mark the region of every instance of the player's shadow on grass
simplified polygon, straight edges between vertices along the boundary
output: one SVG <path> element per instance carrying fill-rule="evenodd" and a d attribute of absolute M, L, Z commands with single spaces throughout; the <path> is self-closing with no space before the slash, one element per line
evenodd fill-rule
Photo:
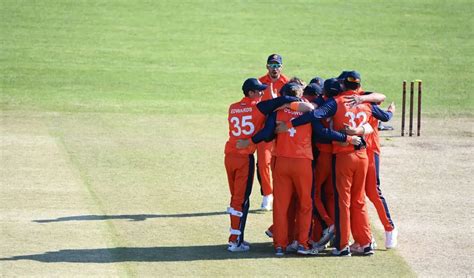
<path fill-rule="evenodd" d="M 138 221 L 142 221 L 153 218 L 177 218 L 198 217 L 215 216 L 228 214 L 224 211 L 219 212 L 210 212 L 192 213 L 170 214 L 146 214 L 124 215 L 83 215 L 75 216 L 61 217 L 54 219 L 47 219 L 33 220 L 33 222 L 40 223 L 62 222 L 71 221 L 89 221 L 112 220 L 121 220 Z M 257 214 L 265 212 L 260 210 L 249 210 L 249 213 Z"/>
<path fill-rule="evenodd" d="M 106 263 L 129 262 L 160 262 L 183 261 L 214 260 L 245 259 L 266 258 L 275 257 L 271 241 L 265 243 L 255 243 L 251 245 L 251 250 L 247 252 L 231 253 L 226 250 L 227 245 L 184 246 L 158 247 L 124 247 L 110 248 L 88 249 L 69 249 L 43 253 L 41 254 L 23 255 L 6 258 L 0 258 L 0 261 L 6 261 L 29 260 L 50 263 Z"/>

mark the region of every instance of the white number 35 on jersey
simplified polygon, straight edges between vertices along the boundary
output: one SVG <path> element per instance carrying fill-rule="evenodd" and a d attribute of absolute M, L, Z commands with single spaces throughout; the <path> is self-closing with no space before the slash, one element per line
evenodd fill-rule
<path fill-rule="evenodd" d="M 247 135 L 251 135 L 255 130 L 254 124 L 250 121 L 252 121 L 252 116 L 242 116 L 242 121 L 237 117 L 232 117 L 229 121 L 233 124 L 233 128 L 234 128 L 231 132 L 233 136 L 239 136 L 242 134 Z"/>

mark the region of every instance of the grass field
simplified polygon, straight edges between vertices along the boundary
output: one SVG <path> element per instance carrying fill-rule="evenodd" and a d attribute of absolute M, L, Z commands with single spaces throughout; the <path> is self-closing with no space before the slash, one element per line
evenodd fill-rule
<path fill-rule="evenodd" d="M 267 55 L 275 52 L 283 55 L 286 75 L 307 79 L 319 75 L 325 78 L 338 75 L 342 69 L 356 69 L 361 72 L 365 88 L 385 93 L 389 100 L 400 101 L 402 80 L 423 79 L 424 85 L 423 112 L 427 122 L 462 117 L 472 122 L 474 104 L 470 89 L 473 79 L 473 5 L 468 1 L 418 1 L 411 1 L 22 1 L 1 1 L 0 6 L 2 40 L 0 45 L 1 173 L 0 202 L 0 276 L 32 275 L 45 276 L 270 276 L 274 274 L 306 276 L 318 274 L 326 276 L 412 276 L 421 273 L 399 251 L 380 251 L 371 258 L 354 257 L 350 259 L 289 257 L 281 260 L 274 258 L 270 242 L 263 232 L 271 221 L 271 214 L 255 211 L 261 199 L 255 184 L 247 235 L 254 248 L 247 254 L 229 254 L 225 249 L 228 230 L 228 216 L 224 213 L 229 197 L 223 164 L 223 149 L 227 134 L 226 115 L 228 105 L 241 97 L 241 85 L 244 78 L 264 75 Z M 463 136 L 473 138 L 470 126 Z M 375 230 L 381 243 L 381 230 Z M 449 133 L 442 140 L 451 140 Z"/>

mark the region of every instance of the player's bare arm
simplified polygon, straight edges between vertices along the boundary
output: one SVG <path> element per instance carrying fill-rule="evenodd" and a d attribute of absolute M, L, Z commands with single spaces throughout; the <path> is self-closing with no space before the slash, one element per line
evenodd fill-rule
<path fill-rule="evenodd" d="M 316 108 L 314 104 L 310 102 L 293 102 L 289 104 L 289 108 L 292 110 L 305 113 L 313 110 Z"/>
<path fill-rule="evenodd" d="M 373 93 L 362 95 L 353 95 L 347 96 L 345 97 L 346 101 L 345 103 L 351 106 L 351 107 L 362 103 L 368 103 L 366 102 L 375 103 L 379 103 L 383 102 L 386 98 L 387 97 L 383 94 L 374 92 Z"/>
<path fill-rule="evenodd" d="M 365 123 L 365 124 L 356 128 L 353 127 L 345 123 L 344 124 L 345 127 L 344 132 L 348 135 L 367 135 L 373 133 L 374 131 L 372 127 L 369 123 Z"/>

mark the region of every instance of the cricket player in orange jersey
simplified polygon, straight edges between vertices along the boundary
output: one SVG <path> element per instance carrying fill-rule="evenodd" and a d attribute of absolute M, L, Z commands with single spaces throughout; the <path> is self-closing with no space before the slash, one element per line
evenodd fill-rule
<path fill-rule="evenodd" d="M 261 193 L 263 197 L 261 209 L 267 210 L 271 210 L 273 201 L 271 175 L 271 165 L 273 142 L 262 142 L 257 145 L 257 156 L 258 160 L 257 165 L 257 177 L 261 186 Z M 282 72 L 283 67 L 281 55 L 275 54 L 271 54 L 267 59 L 267 63 L 266 67 L 268 71 L 267 74 L 259 78 L 260 82 L 267 85 L 267 89 L 263 92 L 262 101 L 275 98 L 279 96 L 279 92 L 281 89 L 289 80 Z"/>
<path fill-rule="evenodd" d="M 256 106 L 264 115 L 270 114 L 267 118 L 264 129 L 261 130 L 249 139 L 238 140 L 237 145 L 238 148 L 246 148 L 250 144 L 259 144 L 262 142 L 271 142 L 275 139 L 274 129 L 276 122 L 276 118 L 277 112 L 273 110 L 279 107 L 290 102 L 301 101 L 301 99 L 287 95 L 290 88 L 298 85 L 295 83 L 287 83 L 279 91 L 282 96 L 272 99 L 262 101 Z M 298 244 L 295 238 L 296 238 L 295 217 L 297 208 L 297 201 L 296 194 L 294 194 L 292 200 L 291 206 L 288 211 L 288 242 L 293 242 L 286 249 L 287 252 L 297 252 Z M 271 162 L 273 180 L 275 176 L 274 167 L 275 167 L 276 157 L 272 154 L 272 164 Z M 274 225 L 271 225 L 265 233 L 270 237 L 273 237 Z"/>
<path fill-rule="evenodd" d="M 274 229 L 273 237 L 276 255 L 281 256 L 289 243 L 288 238 L 288 227 L 289 223 L 288 214 L 293 196 L 296 195 L 298 200 L 296 217 L 298 246 L 297 253 L 302 254 L 308 254 L 312 255 L 317 254 L 317 250 L 309 247 L 309 234 L 311 227 L 312 209 L 312 187 L 313 173 L 312 166 L 311 125 L 303 125 L 299 127 L 287 130 L 287 132 L 278 134 L 275 140 L 275 147 L 274 151 L 276 158 L 274 172 L 274 209 L 273 213 Z M 273 127 L 276 126 L 276 121 L 288 121 L 295 117 L 299 117 L 302 113 L 285 108 L 277 112 L 275 118 L 269 117 L 264 129 L 272 125 L 267 123 L 273 119 Z M 294 83 L 289 91 L 300 98 L 304 90 L 300 86 Z M 267 129 L 271 135 L 274 131 L 273 128 Z"/>
<path fill-rule="evenodd" d="M 229 123 L 229 139 L 226 144 L 225 151 L 225 163 L 231 195 L 231 199 L 230 206 L 227 211 L 230 215 L 231 221 L 231 225 L 228 250 L 233 252 L 250 250 L 249 244 L 244 241 L 244 230 L 249 207 L 249 197 L 251 193 L 254 171 L 254 165 L 253 154 L 256 148 L 255 144 L 247 144 L 244 146 L 239 146 L 238 141 L 248 141 L 261 127 L 267 115 L 283 104 L 293 102 L 298 100 L 298 98 L 292 97 L 280 97 L 271 100 L 258 103 L 263 89 L 267 86 L 254 78 L 249 78 L 244 83 L 242 87 L 245 97 L 240 101 L 235 103 L 230 106 L 228 119 Z"/>
<path fill-rule="evenodd" d="M 375 207 L 380 220 L 384 227 L 385 233 L 385 245 L 387 249 L 395 248 L 397 244 L 397 238 L 398 232 L 391 218 L 388 205 L 380 187 L 379 168 L 380 142 L 379 143 L 378 128 L 379 122 L 386 122 L 390 120 L 395 110 L 395 107 L 393 103 L 389 105 L 387 111 L 380 109 L 377 105 L 373 103 L 373 119 L 369 122 L 374 130 L 374 132 L 366 137 L 367 147 L 367 152 L 369 159 L 369 166 L 366 181 L 365 191 L 367 196 Z M 349 134 L 357 134 L 363 131 L 356 129 Z"/>
<path fill-rule="evenodd" d="M 276 135 L 274 152 L 275 156 L 274 177 L 274 196 L 273 221 L 273 237 L 275 250 L 277 256 L 282 256 L 288 244 L 288 226 L 290 221 L 294 221 L 294 218 L 289 219 L 288 214 L 293 197 L 296 195 L 298 200 L 298 208 L 296 216 L 298 225 L 297 229 L 298 231 L 297 239 L 299 244 L 297 250 L 298 254 L 316 254 L 308 246 L 309 235 L 311 223 L 312 203 L 311 193 L 312 189 L 312 163 L 311 134 L 311 126 L 307 125 Z M 270 138 L 274 136 L 274 126 L 276 126 L 276 121 L 285 121 L 303 114 L 286 108 L 273 113 L 268 117 L 264 128 L 261 132 L 268 134 L 263 138 Z M 292 84 L 288 91 L 292 94 L 298 97 L 302 97 L 303 89 L 298 84 Z"/>
<path fill-rule="evenodd" d="M 314 203 L 317 211 L 313 215 L 313 222 L 311 239 L 314 247 L 321 251 L 329 240 L 334 236 L 334 213 L 335 211 L 332 178 L 332 140 L 323 138 L 316 135 L 313 138 L 313 152 L 315 155 L 315 170 L 314 174 L 315 180 L 315 186 Z M 321 86 L 318 86 L 316 82 L 320 82 L 324 87 L 324 82 L 321 78 L 315 77 L 312 81 L 305 89 L 305 93 L 311 95 L 311 99 L 320 107 L 326 101 L 334 95 L 340 93 L 339 91 L 332 93 L 327 90 L 322 90 Z M 321 123 L 324 128 L 330 128 L 330 118 L 321 119 Z"/>
<path fill-rule="evenodd" d="M 365 201 L 365 182 L 368 166 L 368 158 L 364 145 L 357 148 L 349 145 L 345 146 L 333 142 L 333 152 L 335 155 L 333 162 L 334 167 L 333 171 L 334 175 L 333 180 L 335 189 L 336 207 L 335 219 L 336 229 L 335 248 L 332 253 L 337 256 L 350 256 L 351 252 L 349 248 L 349 240 L 351 232 L 355 241 L 360 243 L 362 254 L 366 255 L 370 255 L 374 253 L 373 247 L 371 243 L 372 239 Z M 294 120 L 286 124 L 289 128 L 313 121 L 318 121 L 323 118 L 333 117 L 333 128 L 336 130 L 344 130 L 346 125 L 354 127 L 364 126 L 372 116 L 372 108 L 370 104 L 359 104 L 352 107 L 346 104 L 346 96 L 354 95 L 359 87 L 360 75 L 356 72 L 351 72 L 350 78 L 358 85 L 342 93 L 327 102 L 321 107 Z M 335 85 L 340 84 L 336 78 L 328 80 Z"/>
<path fill-rule="evenodd" d="M 396 229 L 391 217 L 386 200 L 382 193 L 380 186 L 379 169 L 379 164 L 380 146 L 378 134 L 378 130 L 380 130 L 380 123 L 389 121 L 395 108 L 393 102 L 389 107 L 386 113 L 375 104 L 382 101 L 372 101 L 373 118 L 369 123 L 374 130 L 375 131 L 366 138 L 367 146 L 367 151 L 369 159 L 369 167 L 366 179 L 366 194 L 369 199 L 374 205 L 377 211 L 380 220 L 384 226 L 385 234 L 385 245 L 387 249 L 396 248 L 397 242 L 398 230 Z M 356 91 L 358 94 L 348 97 L 348 104 L 354 105 L 366 101 L 367 97 L 371 98 L 372 93 L 364 92 L 359 85 Z M 350 71 L 344 71 L 340 76 L 345 85 L 351 86 L 351 80 Z M 360 246 L 356 241 L 351 247 L 351 249 L 360 250 Z M 353 130 L 351 134 L 361 133 L 360 128 Z"/>
<path fill-rule="evenodd" d="M 312 200 L 311 196 L 312 186 L 312 160 L 313 158 L 311 144 L 311 126 L 309 125 L 303 125 L 296 129 L 291 129 L 287 133 L 277 134 L 275 141 L 275 152 L 276 160 L 275 165 L 274 196 L 275 194 L 273 218 L 274 226 L 274 244 L 277 255 L 282 255 L 288 244 L 288 211 L 294 194 L 296 194 L 298 201 L 298 208 L 296 217 L 298 225 L 298 232 L 297 239 L 299 244 L 297 252 L 301 254 L 316 254 L 308 245 L 312 211 Z M 276 121 L 287 121 L 302 114 L 301 112 L 296 112 L 289 109 L 284 109 L 277 112 Z M 300 86 L 295 85 L 291 90 L 298 98 L 302 96 L 303 90 Z"/>
<path fill-rule="evenodd" d="M 313 151 L 316 160 L 315 167 L 315 189 L 314 200 L 317 211 L 313 215 L 313 229 L 311 239 L 313 247 L 321 251 L 325 248 L 326 243 L 334 237 L 334 216 L 335 212 L 334 197 L 332 183 L 332 141 L 345 142 L 347 138 L 339 133 L 332 131 L 328 128 L 330 124 L 330 118 L 320 119 L 320 122 L 312 122 L 313 134 L 312 138 L 313 144 Z M 317 84 L 309 84 L 305 89 L 304 95 L 312 96 L 313 101 L 316 106 L 321 106 L 327 101 L 341 92 L 342 88 L 335 79 L 334 82 L 326 82 L 323 91 Z M 308 111 L 306 107 L 302 107 L 300 103 L 297 111 Z M 354 138 L 351 142 L 351 144 L 357 145 L 361 142 Z M 321 95 L 322 90 L 325 96 Z"/>
<path fill-rule="evenodd" d="M 245 96 L 241 101 L 231 104 L 229 108 L 228 120 L 229 124 L 229 138 L 225 146 L 225 166 L 231 195 L 230 206 L 227 211 L 230 215 L 231 224 L 228 251 L 234 252 L 247 251 L 251 248 L 248 243 L 244 242 L 244 232 L 249 206 L 249 197 L 251 193 L 254 175 L 254 159 L 253 154 L 257 146 L 251 145 L 244 149 L 239 149 L 235 148 L 237 140 L 241 139 L 250 138 L 256 131 L 260 129 L 265 119 L 264 115 L 260 113 L 256 107 L 257 102 L 261 99 L 262 91 L 268 87 L 254 78 L 249 78 L 243 84 L 242 89 Z"/>

